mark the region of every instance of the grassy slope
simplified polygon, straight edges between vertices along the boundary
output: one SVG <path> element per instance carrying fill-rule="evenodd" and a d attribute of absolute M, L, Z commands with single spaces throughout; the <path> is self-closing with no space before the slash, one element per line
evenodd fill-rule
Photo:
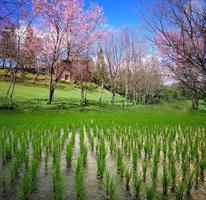
<path fill-rule="evenodd" d="M 39 75 L 38 77 L 38 81 L 34 82 L 35 77 L 33 74 L 27 73 L 24 74 L 24 82 L 22 82 L 22 74 L 18 73 L 17 76 L 18 80 L 18 84 L 16 86 L 14 96 L 14 101 L 21 101 L 34 100 L 45 101 L 46 98 L 47 100 L 48 94 L 48 85 L 49 81 L 47 76 L 43 75 Z M 80 102 L 80 91 L 79 86 L 68 82 L 59 82 L 58 87 L 55 91 L 55 101 L 60 101 L 62 100 L 67 101 Z M 9 80 L 9 75 L 5 69 L 0 69 L 0 97 L 1 97 L 5 96 L 9 83 L 5 80 Z M 98 101 L 100 94 L 101 90 L 97 85 L 93 84 L 89 84 L 89 90 L 87 90 L 87 98 L 91 101 Z M 107 103 L 111 101 L 111 97 L 112 95 L 109 91 L 105 90 L 104 89 L 102 100 L 103 98 L 103 102 Z M 122 98 L 120 95 L 116 95 L 116 100 L 117 102 L 121 102 Z"/>
<path fill-rule="evenodd" d="M 18 110 L 83 110 L 81 109 L 88 110 L 95 110 L 104 109 L 111 110 L 110 102 L 111 98 L 111 93 L 105 89 L 102 98 L 102 103 L 101 107 L 97 104 L 100 94 L 100 89 L 95 87 L 92 89 L 87 91 L 88 106 L 84 107 L 85 108 L 80 107 L 80 90 L 77 86 L 67 83 L 61 83 L 55 92 L 55 97 L 54 101 L 52 105 L 47 105 L 46 102 L 48 94 L 48 87 L 44 84 L 39 85 L 35 85 L 30 83 L 17 83 L 16 86 L 13 98 L 15 104 Z M 180 111 L 186 111 L 190 110 L 191 105 L 189 101 L 180 101 L 176 102 L 162 102 L 161 104 L 153 105 L 149 105 L 145 106 L 140 104 L 135 106 L 131 104 L 129 104 L 127 109 L 131 111 L 154 111 L 158 112 L 165 111 L 171 111 L 175 110 Z M 4 101 L 5 94 L 8 87 L 8 82 L 4 81 L 0 81 L 0 106 L 3 107 L 8 103 Z M 117 94 L 116 99 L 116 106 L 112 109 L 117 110 L 121 110 L 122 108 L 121 104 L 123 98 Z M 205 105 L 202 104 L 201 110 L 205 110 Z"/>
<path fill-rule="evenodd" d="M 13 98 L 14 102 L 19 110 L 40 110 L 44 109 L 55 110 L 78 109 L 81 109 L 80 104 L 80 89 L 70 84 L 62 84 L 56 89 L 55 93 L 55 97 L 54 101 L 52 105 L 47 105 L 46 102 L 48 94 L 48 89 L 46 85 L 35 85 L 22 83 L 18 83 L 16 86 Z M 181 101 L 177 102 L 163 102 L 157 105 L 141 105 L 134 106 L 131 104 L 127 105 L 129 110 L 145 111 L 149 110 L 162 111 L 183 110 L 185 111 L 190 109 L 190 102 Z M 96 88 L 89 91 L 87 91 L 88 106 L 83 109 L 93 110 L 100 107 L 97 104 L 99 97 L 100 93 L 100 89 Z M 110 105 L 111 95 L 110 91 L 104 90 L 101 108 L 106 109 L 111 109 Z M 0 106 L 8 103 L 3 100 L 5 95 L 8 87 L 8 82 L 0 81 Z M 118 95 L 116 97 L 116 105 L 113 109 L 122 109 L 121 105 L 122 97 Z"/>
<path fill-rule="evenodd" d="M 108 91 L 104 90 L 101 107 L 98 103 L 98 100 L 100 95 L 101 89 L 94 84 L 90 84 L 90 90 L 87 90 L 88 105 L 83 108 L 80 105 L 80 90 L 78 86 L 70 83 L 60 82 L 57 89 L 55 91 L 55 96 L 54 101 L 52 105 L 47 105 L 46 102 L 48 94 L 48 79 L 42 75 L 38 76 L 39 80 L 34 85 L 34 75 L 27 73 L 25 75 L 25 82 L 21 82 L 21 76 L 22 75 L 18 74 L 18 84 L 16 84 L 13 100 L 17 110 L 59 110 L 67 110 L 71 111 L 84 110 L 92 110 L 90 111 L 98 110 L 109 110 L 107 111 L 114 110 L 118 111 L 122 110 L 122 101 L 123 97 L 116 95 L 116 101 L 115 106 L 111 109 L 110 103 L 112 94 Z M 191 111 L 191 103 L 188 101 L 179 101 L 177 102 L 163 102 L 157 105 L 141 105 L 143 104 L 135 105 L 129 104 L 126 110 L 133 111 L 154 113 L 169 112 L 173 112 L 175 111 L 180 112 Z M 5 94 L 8 87 L 8 74 L 6 77 L 6 70 L 0 69 L 0 108 L 4 108 L 8 102 L 5 102 L 4 99 Z M 206 106 L 202 101 L 201 107 L 201 111 L 205 111 Z"/>
<path fill-rule="evenodd" d="M 15 104 L 23 109 L 35 109 L 39 108 L 46 109 L 54 108 L 55 109 L 66 108 L 79 107 L 80 101 L 80 89 L 75 85 L 63 83 L 59 84 L 59 86 L 55 91 L 55 95 L 54 102 L 52 106 L 47 106 L 46 104 L 46 100 L 48 96 L 48 86 L 44 84 L 40 85 L 36 85 L 28 83 L 18 83 L 16 86 L 13 98 Z M 87 90 L 87 98 L 90 104 L 94 104 L 95 101 L 97 104 L 100 94 L 100 88 L 95 87 L 97 86 L 92 86 L 92 90 Z M 8 82 L 4 81 L 0 81 L 0 104 L 6 104 L 3 99 L 6 93 L 6 91 L 8 87 Z M 103 94 L 102 99 L 103 104 L 109 104 L 109 103 L 111 99 L 111 94 L 108 90 L 104 90 Z M 121 103 L 122 97 L 118 95 L 117 94 L 116 99 L 117 103 Z"/>

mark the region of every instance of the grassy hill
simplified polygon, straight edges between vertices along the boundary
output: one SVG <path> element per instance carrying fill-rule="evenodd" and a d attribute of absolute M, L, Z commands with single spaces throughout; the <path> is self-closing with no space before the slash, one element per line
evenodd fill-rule
<path fill-rule="evenodd" d="M 47 76 L 43 75 L 39 75 L 37 81 L 35 75 L 28 73 L 20 74 L 19 72 L 17 75 L 17 82 L 14 93 L 13 97 L 13 101 L 16 108 L 25 109 L 69 109 L 73 108 L 80 107 L 80 97 L 81 93 L 79 85 L 69 82 L 64 81 L 60 81 L 55 91 L 53 104 L 50 106 L 46 105 L 48 94 L 48 83 L 49 81 Z M 92 107 L 97 105 L 101 93 L 101 89 L 96 84 L 88 83 L 87 86 L 87 90 L 88 108 Z M 4 100 L 9 83 L 9 76 L 8 71 L 4 69 L 0 69 L 0 104 L 2 108 L 7 104 Z M 110 91 L 104 89 L 102 97 L 102 102 L 101 106 L 106 106 L 110 105 L 112 95 Z M 116 94 L 116 104 L 121 106 L 123 98 L 120 95 Z"/>
<path fill-rule="evenodd" d="M 110 105 L 112 95 L 110 91 L 104 90 L 102 98 L 102 102 L 100 106 L 98 102 L 100 96 L 101 90 L 97 85 L 89 83 L 88 85 L 87 94 L 88 105 L 84 107 L 80 106 L 80 96 L 81 92 L 79 86 L 73 83 L 63 81 L 59 83 L 54 95 L 54 101 L 51 105 L 47 105 L 48 89 L 48 78 L 44 75 L 38 76 L 38 81 L 35 81 L 35 76 L 29 73 L 21 74 L 18 73 L 18 80 L 15 89 L 13 97 L 14 108 L 17 110 L 85 110 L 122 110 L 122 103 L 123 97 L 117 94 L 115 104 L 111 109 L 111 103 Z M 181 111 L 187 111 L 191 109 L 191 105 L 190 101 L 174 101 L 172 102 L 162 102 L 159 104 L 149 105 L 137 104 L 139 105 L 134 105 L 131 103 L 128 104 L 127 110 L 132 111 L 154 111 L 158 112 L 165 111 L 172 111 L 176 110 Z M 7 70 L 0 69 L 0 106 L 1 110 L 7 108 L 8 103 L 4 99 L 7 89 L 9 85 L 9 75 L 7 74 Z M 206 106 L 202 101 L 201 104 L 201 110 L 204 110 Z"/>
<path fill-rule="evenodd" d="M 77 85 L 71 84 L 61 83 L 55 91 L 53 104 L 49 106 L 46 104 L 48 95 L 48 85 L 36 85 L 24 82 L 25 83 L 17 83 L 15 89 L 13 100 L 14 104 L 19 108 L 24 109 L 61 109 L 66 109 L 78 107 L 80 106 L 80 96 L 81 92 Z M 97 105 L 100 94 L 100 88 L 94 85 L 90 87 L 87 91 L 88 107 Z M 5 95 L 8 87 L 8 82 L 4 81 L 0 81 L 0 103 L 3 105 L 8 103 L 3 100 Z M 102 97 L 102 106 L 109 105 L 111 100 L 111 93 L 104 89 Z M 123 98 L 119 95 L 116 95 L 116 102 L 118 105 L 121 104 Z"/>

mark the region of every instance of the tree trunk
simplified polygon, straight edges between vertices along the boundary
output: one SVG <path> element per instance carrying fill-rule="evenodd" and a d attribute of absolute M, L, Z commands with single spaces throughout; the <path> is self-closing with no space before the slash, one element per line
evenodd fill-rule
<path fill-rule="evenodd" d="M 137 97 L 137 93 L 134 89 L 133 96 L 133 104 L 136 105 L 137 105 L 137 101 L 138 101 Z"/>
<path fill-rule="evenodd" d="M 49 94 L 47 104 L 51 105 L 53 99 L 54 91 L 55 87 L 53 83 L 53 74 L 51 69 L 50 75 L 49 90 Z"/>
<path fill-rule="evenodd" d="M 54 89 L 55 91 L 54 86 L 53 86 L 51 87 L 50 87 L 49 91 L 49 95 L 47 104 L 50 105 L 52 104 L 54 93 Z"/>
<path fill-rule="evenodd" d="M 12 103 L 13 95 L 16 83 L 16 77 L 17 69 L 15 68 L 16 69 L 11 69 L 10 82 L 7 92 L 5 98 L 5 100 L 7 100 L 9 96 L 10 104 L 9 106 L 11 107 Z"/>
<path fill-rule="evenodd" d="M 39 70 L 37 69 L 36 75 L 33 81 L 33 84 L 36 84 L 36 82 L 38 79 L 39 74 Z"/>
<path fill-rule="evenodd" d="M 192 100 L 192 108 L 194 111 L 198 111 L 199 109 L 199 98 L 197 97 L 193 97 Z"/>
<path fill-rule="evenodd" d="M 85 90 L 83 84 L 81 82 L 81 105 L 85 105 Z"/>
<path fill-rule="evenodd" d="M 145 104 L 148 104 L 149 102 L 149 95 L 147 93 L 145 96 Z"/>
<path fill-rule="evenodd" d="M 4 60 L 3 58 L 3 64 L 2 65 L 3 69 L 7 67 L 5 65 L 6 61 L 5 58 Z"/>
<path fill-rule="evenodd" d="M 115 100 L 115 90 L 116 89 L 112 88 L 112 97 L 111 104 L 113 107 Z"/>
<path fill-rule="evenodd" d="M 125 109 L 127 105 L 128 93 L 128 85 L 126 83 L 125 94 L 124 106 L 124 110 Z"/>
<path fill-rule="evenodd" d="M 102 80 L 101 92 L 100 95 L 99 99 L 99 103 L 100 105 L 102 101 L 102 97 L 104 88 L 104 81 Z"/>

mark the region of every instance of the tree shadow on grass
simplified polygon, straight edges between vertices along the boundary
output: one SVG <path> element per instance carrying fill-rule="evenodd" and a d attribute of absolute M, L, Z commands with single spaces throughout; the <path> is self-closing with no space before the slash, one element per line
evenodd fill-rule
<path fill-rule="evenodd" d="M 0 110 L 7 111 L 58 111 L 83 111 L 81 112 L 89 111 L 93 111 L 118 110 L 122 109 L 120 102 L 113 106 L 108 102 L 103 102 L 100 104 L 96 101 L 88 101 L 85 105 L 81 105 L 80 101 L 75 99 L 66 100 L 62 98 L 63 99 L 55 99 L 50 106 L 47 103 L 47 99 L 37 99 L 39 98 L 28 100 L 14 100 L 11 105 L 9 101 L 5 101 L 4 99 L 0 98 Z"/>

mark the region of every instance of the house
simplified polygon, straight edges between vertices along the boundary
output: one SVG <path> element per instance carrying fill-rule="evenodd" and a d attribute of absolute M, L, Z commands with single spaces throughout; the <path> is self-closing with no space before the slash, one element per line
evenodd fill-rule
<path fill-rule="evenodd" d="M 71 61 L 72 60 L 61 60 L 58 64 L 57 62 L 56 74 L 59 74 L 60 78 L 60 80 L 65 81 L 72 81 L 76 82 L 80 80 L 85 81 L 86 81 L 91 78 L 91 75 L 94 68 L 94 63 L 92 58 L 84 56 L 80 56 L 82 57 L 77 57 Z M 31 73 L 47 74 L 48 72 L 48 70 L 46 66 L 45 65 L 37 66 L 39 67 L 25 65 L 27 66 L 19 68 L 19 70 L 24 71 Z M 62 71 L 63 69 L 63 73 Z"/>
<path fill-rule="evenodd" d="M 92 59 L 88 57 L 82 57 L 84 56 L 80 57 L 79 57 L 69 62 L 67 61 L 61 61 L 62 65 L 64 66 L 64 70 L 61 76 L 61 80 L 64 81 L 78 81 L 80 80 L 85 81 L 91 78 L 91 75 L 94 68 L 94 63 Z"/>

